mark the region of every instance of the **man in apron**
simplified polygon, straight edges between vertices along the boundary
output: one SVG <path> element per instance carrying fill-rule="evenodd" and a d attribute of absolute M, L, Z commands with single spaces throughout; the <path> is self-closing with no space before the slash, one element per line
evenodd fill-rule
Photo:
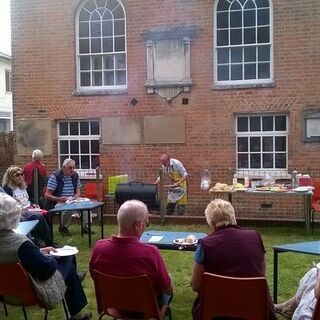
<path fill-rule="evenodd" d="M 167 154 L 161 154 L 160 161 L 163 167 L 163 171 L 166 176 L 170 179 L 170 185 L 168 190 L 168 194 L 166 212 L 167 215 L 172 215 L 176 207 L 178 215 L 182 215 L 184 214 L 187 202 L 187 180 L 188 174 L 181 161 L 172 158 Z M 155 183 L 158 184 L 160 181 L 160 177 L 158 177 Z"/>

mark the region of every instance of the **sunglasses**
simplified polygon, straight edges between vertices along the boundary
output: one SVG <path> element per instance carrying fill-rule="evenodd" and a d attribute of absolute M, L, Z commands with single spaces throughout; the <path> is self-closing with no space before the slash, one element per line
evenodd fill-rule
<path fill-rule="evenodd" d="M 18 177 L 23 176 L 23 173 L 16 173 L 15 176 Z"/>

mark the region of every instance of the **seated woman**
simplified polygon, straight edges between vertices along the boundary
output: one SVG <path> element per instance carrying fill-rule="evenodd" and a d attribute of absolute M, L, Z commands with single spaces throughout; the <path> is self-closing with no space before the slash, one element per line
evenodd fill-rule
<path fill-rule="evenodd" d="M 58 270 L 62 274 L 67 288 L 65 293 L 65 297 L 69 312 L 71 316 L 70 320 L 89 320 L 93 315 L 89 312 L 83 312 L 82 309 L 87 305 L 87 300 L 78 275 L 76 271 L 76 262 L 74 256 L 55 258 L 47 253 L 56 249 L 49 247 L 38 249 L 27 237 L 20 234 L 16 234 L 12 229 L 17 227 L 20 217 L 21 209 L 13 198 L 4 193 L 0 193 L 0 264 L 15 262 L 20 262 L 27 272 L 31 274 L 36 279 L 43 281 L 49 278 Z"/>
<path fill-rule="evenodd" d="M 200 293 L 201 289 L 203 272 L 209 272 L 225 276 L 244 277 L 265 277 L 265 249 L 260 235 L 255 230 L 242 230 L 237 224 L 234 209 L 230 203 L 221 199 L 216 199 L 207 206 L 205 212 L 206 220 L 212 229 L 212 233 L 200 240 L 194 258 L 194 264 L 191 281 L 191 286 L 194 292 Z M 199 294 L 194 303 L 192 310 L 192 315 L 194 320 L 199 319 Z M 276 319 L 274 308 L 270 294 L 269 297 L 269 319 Z"/>
<path fill-rule="evenodd" d="M 43 215 L 41 210 L 38 205 L 32 204 L 29 200 L 29 196 L 26 189 L 26 184 L 23 176 L 22 169 L 17 166 L 11 165 L 6 171 L 3 177 L 2 185 L 5 192 L 9 195 L 13 197 L 22 208 L 22 211 L 20 221 L 40 220 L 36 228 L 37 234 L 41 240 L 39 241 L 39 245 L 42 246 L 48 245 L 52 243 L 50 237 L 50 229 L 48 224 Z"/>

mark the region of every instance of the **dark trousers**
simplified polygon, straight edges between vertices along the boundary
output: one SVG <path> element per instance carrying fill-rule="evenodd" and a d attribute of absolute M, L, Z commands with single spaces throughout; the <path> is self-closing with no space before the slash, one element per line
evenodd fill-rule
<path fill-rule="evenodd" d="M 20 221 L 27 221 L 38 220 L 39 222 L 36 227 L 37 236 L 38 236 L 44 241 L 46 245 L 50 245 L 52 243 L 50 235 L 51 235 L 50 228 L 46 220 L 42 214 L 38 212 L 30 210 L 26 210 L 22 212 L 20 219 Z"/>
<path fill-rule="evenodd" d="M 73 316 L 80 312 L 87 304 L 87 300 L 81 283 L 76 270 L 76 260 L 74 256 L 70 256 L 66 257 L 62 257 L 57 260 L 58 265 L 57 269 L 60 271 L 64 278 L 67 287 L 66 291 L 65 296 L 66 301 L 70 315 Z"/>

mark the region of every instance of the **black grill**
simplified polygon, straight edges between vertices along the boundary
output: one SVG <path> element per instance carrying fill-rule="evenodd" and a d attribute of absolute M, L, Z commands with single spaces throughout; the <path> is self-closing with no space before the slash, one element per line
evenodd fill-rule
<path fill-rule="evenodd" d="M 122 205 L 125 201 L 134 199 L 139 200 L 145 203 L 149 210 L 159 210 L 160 204 L 158 197 L 157 186 L 153 184 L 145 184 L 142 182 L 131 182 L 123 184 L 117 184 L 115 191 L 115 201 L 118 205 Z"/>

